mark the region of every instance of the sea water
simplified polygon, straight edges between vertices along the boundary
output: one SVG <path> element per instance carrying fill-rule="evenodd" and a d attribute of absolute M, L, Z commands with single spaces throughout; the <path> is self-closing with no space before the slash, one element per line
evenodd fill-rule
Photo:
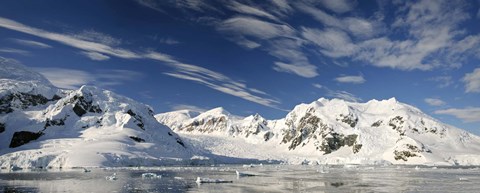
<path fill-rule="evenodd" d="M 359 166 L 355 165 L 341 166 L 324 166 L 320 165 L 314 166 L 292 165 L 252 165 L 252 167 L 244 167 L 240 165 L 223 165 L 225 166 L 191 167 L 141 167 L 119 168 L 93 168 L 86 172 L 83 168 L 64 170 L 42 170 L 0 171 L 0 192 L 122 192 L 326 192 L 354 192 L 358 193 L 367 192 L 480 192 L 480 169 L 473 167 L 442 167 L 412 166 Z M 197 177 L 223 180 L 230 183 L 196 183 Z M 236 171 L 256 174 L 252 176 L 238 176 Z M 151 176 L 156 175 L 162 177 L 154 178 L 144 178 L 146 173 Z"/>

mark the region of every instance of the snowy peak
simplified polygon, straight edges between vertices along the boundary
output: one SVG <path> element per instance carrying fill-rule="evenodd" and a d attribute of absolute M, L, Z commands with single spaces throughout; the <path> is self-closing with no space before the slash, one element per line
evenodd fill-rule
<path fill-rule="evenodd" d="M 4 58 L 5 57 L 0 57 L 0 79 L 7 79 L 19 81 L 30 81 L 43 84 L 43 85 L 47 85 L 51 86 L 51 83 L 43 76 L 37 72 L 34 71 L 19 63 L 19 62 L 12 59 Z"/>
<path fill-rule="evenodd" d="M 281 150 L 282 154 L 290 154 L 294 157 L 302 155 L 311 159 L 315 159 L 320 163 L 383 163 L 406 164 L 465 164 L 480 163 L 480 138 L 469 133 L 442 123 L 425 114 L 415 107 L 400 102 L 393 98 L 386 100 L 372 100 L 365 103 L 348 102 L 340 99 L 329 99 L 321 98 L 308 104 L 299 104 L 282 119 L 274 120 L 266 120 L 257 114 L 238 119 L 233 119 L 225 113 L 207 113 L 175 124 L 184 126 L 174 130 L 184 133 L 199 135 L 217 135 L 227 137 L 239 137 L 247 143 L 265 146 Z M 170 127 L 171 123 L 162 122 Z"/>
<path fill-rule="evenodd" d="M 17 74 L 7 77 L 13 79 L 2 79 L 0 86 L 0 164 L 2 168 L 18 167 L 22 168 L 37 167 L 67 167 L 92 166 L 162 165 L 176 163 L 188 163 L 193 154 L 187 144 L 175 133 L 169 128 L 161 124 L 156 120 L 152 109 L 148 106 L 106 90 L 91 86 L 83 86 L 77 90 L 59 90 L 48 84 L 43 84 L 42 78 L 35 78 L 30 70 L 18 65 L 3 65 L 8 67 Z M 33 76 L 34 80 L 25 80 L 29 76 Z"/>

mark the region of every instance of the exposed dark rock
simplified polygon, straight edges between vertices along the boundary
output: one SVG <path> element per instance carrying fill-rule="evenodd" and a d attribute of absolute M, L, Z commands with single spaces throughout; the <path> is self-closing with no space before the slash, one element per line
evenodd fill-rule
<path fill-rule="evenodd" d="M 145 139 L 139 137 L 133 136 L 129 136 L 129 138 L 130 138 L 137 142 L 142 143 L 140 142 L 145 142 Z"/>
<path fill-rule="evenodd" d="M 290 143 L 289 150 L 292 150 L 308 141 L 310 138 L 316 139 L 316 134 L 322 135 L 326 133 L 331 129 L 326 124 L 322 123 L 322 120 L 318 117 L 313 114 L 315 110 L 312 108 L 307 111 L 303 117 L 301 117 L 297 126 L 294 125 L 294 119 L 297 117 L 291 117 L 291 119 L 286 120 L 286 124 L 290 128 L 284 131 L 283 136 L 281 143 L 286 143 L 284 144 Z"/>
<path fill-rule="evenodd" d="M 0 100 L 0 114 L 13 112 L 14 108 L 26 109 L 27 108 L 33 106 L 41 105 L 45 104 L 50 101 L 58 100 L 56 96 L 52 99 L 48 99 L 45 97 L 39 94 L 35 95 L 34 94 L 22 93 L 13 93 L 3 96 Z"/>
<path fill-rule="evenodd" d="M 268 132 L 264 134 L 264 140 L 266 141 L 270 140 L 273 136 L 274 135 L 273 132 L 269 131 Z"/>
<path fill-rule="evenodd" d="M 432 153 L 431 151 L 422 144 L 422 146 L 421 148 L 415 145 L 409 144 L 405 144 L 403 147 L 407 150 L 400 150 L 402 151 L 396 150 L 394 152 L 394 156 L 395 160 L 399 160 L 408 161 L 408 158 L 411 157 L 419 157 L 418 153 L 424 152 L 428 153 Z"/>
<path fill-rule="evenodd" d="M 190 132 L 195 130 L 201 132 L 206 133 L 210 133 L 214 131 L 216 131 L 212 129 L 217 128 L 227 128 L 228 122 L 227 118 L 225 116 L 222 116 L 218 117 L 213 117 L 208 119 L 196 120 L 189 124 L 179 129 L 180 130 L 185 130 Z M 238 130 L 238 128 L 232 128 L 230 129 L 237 130 Z"/>
<path fill-rule="evenodd" d="M 46 127 L 55 126 L 61 126 L 65 125 L 65 121 L 67 117 L 67 116 L 61 119 L 53 119 L 51 120 L 47 118 L 46 122 L 44 126 L 44 129 L 48 128 Z"/>
<path fill-rule="evenodd" d="M 356 125 L 358 121 L 358 119 L 356 116 L 355 118 L 353 114 L 350 114 L 346 115 L 340 114 L 340 119 L 337 119 L 337 121 L 339 121 L 343 122 L 347 124 L 351 127 L 354 128 Z"/>
<path fill-rule="evenodd" d="M 353 146 L 353 153 L 355 154 L 359 152 L 362 146 L 362 144 L 357 144 Z"/>
<path fill-rule="evenodd" d="M 325 139 L 319 149 L 327 154 L 328 154 L 339 149 L 344 146 L 347 146 L 351 147 L 353 146 L 352 150 L 353 148 L 354 153 L 358 152 L 362 146 L 361 144 L 356 144 L 358 135 L 354 134 L 345 136 L 342 134 L 334 133 L 330 133 L 330 136 L 325 137 Z"/>
<path fill-rule="evenodd" d="M 172 136 L 174 135 L 170 132 L 168 132 L 169 137 L 170 136 Z"/>
<path fill-rule="evenodd" d="M 383 122 L 384 121 L 380 120 L 375 122 L 370 126 L 375 127 L 379 127 Z"/>
<path fill-rule="evenodd" d="M 411 157 L 418 157 L 418 155 L 412 152 L 408 151 L 399 151 L 395 150 L 394 153 L 394 158 L 395 160 L 399 160 L 408 161 L 408 158 Z"/>
<path fill-rule="evenodd" d="M 5 124 L 4 123 L 0 123 L 0 133 L 3 133 L 4 132 L 6 128 L 5 129 Z"/>
<path fill-rule="evenodd" d="M 183 141 L 179 138 L 176 138 L 176 142 L 182 146 L 185 147 L 185 145 Z"/>
<path fill-rule="evenodd" d="M 35 140 L 44 134 L 41 132 L 36 132 L 24 131 L 20 131 L 14 133 L 10 144 L 9 147 L 12 148 L 18 147 L 28 143 L 33 140 Z"/>
<path fill-rule="evenodd" d="M 403 128 L 403 124 L 404 122 L 403 117 L 399 116 L 397 116 L 393 118 L 389 121 L 389 126 L 391 126 L 393 130 L 395 130 L 402 136 L 406 135 L 405 134 L 405 130 Z"/>
<path fill-rule="evenodd" d="M 88 100 L 85 98 L 87 97 L 75 95 L 68 103 L 75 103 L 73 110 L 76 115 L 80 117 L 87 113 L 87 112 L 96 113 L 101 113 L 102 111 L 98 105 L 93 105 L 92 99 Z M 90 96 L 87 98 L 91 98 L 91 93 Z"/>
<path fill-rule="evenodd" d="M 143 130 L 145 130 L 144 126 L 143 119 L 140 115 L 138 115 L 135 113 L 130 109 L 127 111 L 127 115 L 128 114 L 135 119 L 134 122 L 139 127 Z"/>

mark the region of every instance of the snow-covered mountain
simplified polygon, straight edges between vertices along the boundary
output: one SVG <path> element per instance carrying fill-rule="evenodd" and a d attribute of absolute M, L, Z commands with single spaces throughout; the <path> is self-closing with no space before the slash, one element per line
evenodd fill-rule
<path fill-rule="evenodd" d="M 10 59 L 0 58 L 0 164 L 1 168 L 58 167 L 102 166 L 115 166 L 181 164 L 188 164 L 194 155 L 191 148 L 186 145 L 178 135 L 169 128 L 159 123 L 155 120 L 153 111 L 150 107 L 109 91 L 90 86 L 83 86 L 77 90 L 61 90 L 56 88 L 46 79 L 41 75 Z"/>
<path fill-rule="evenodd" d="M 186 110 L 159 114 L 155 116 L 158 121 L 169 126 L 184 137 L 196 144 L 218 154 L 231 155 L 248 158 L 283 160 L 292 163 L 362 164 L 421 164 L 444 165 L 480 165 L 480 137 L 467 132 L 442 123 L 423 113 L 418 109 L 412 106 L 398 102 L 395 98 L 380 101 L 372 100 L 365 103 L 355 103 L 337 99 L 330 100 L 322 98 L 309 104 L 299 104 L 281 120 L 266 120 L 259 115 L 251 116 L 244 118 L 233 116 L 221 108 L 217 108 L 195 116 L 177 116 Z"/>

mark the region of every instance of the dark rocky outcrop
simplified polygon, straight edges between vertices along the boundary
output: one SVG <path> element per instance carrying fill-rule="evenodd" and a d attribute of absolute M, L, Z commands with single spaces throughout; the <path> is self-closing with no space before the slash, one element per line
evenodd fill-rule
<path fill-rule="evenodd" d="M 290 143 L 289 150 L 293 150 L 300 145 L 304 145 L 306 141 L 312 139 L 317 139 L 317 134 L 321 136 L 326 134 L 332 129 L 325 124 L 324 124 L 321 119 L 314 114 L 315 110 L 312 108 L 307 111 L 303 117 L 301 117 L 297 126 L 295 126 L 294 121 L 295 117 L 286 120 L 286 125 L 290 128 L 284 131 L 283 136 L 281 143 L 286 143 L 284 144 Z"/>
<path fill-rule="evenodd" d="M 134 136 L 130 136 L 128 137 L 135 141 L 141 143 L 141 142 L 145 142 L 145 139 L 138 137 Z"/>
<path fill-rule="evenodd" d="M 342 134 L 335 133 L 331 133 L 330 136 L 326 136 L 325 139 L 320 147 L 321 152 L 322 151 L 326 153 L 323 154 L 328 154 L 339 149 L 344 146 L 347 146 L 352 147 L 353 152 L 356 153 L 360 150 L 362 146 L 361 144 L 357 144 L 357 139 L 358 135 L 354 134 L 349 135 L 345 136 Z"/>
<path fill-rule="evenodd" d="M 61 119 L 52 119 L 52 120 L 47 118 L 45 123 L 44 128 L 45 130 L 47 127 L 54 126 L 61 126 L 65 125 L 65 121 L 67 117 L 67 116 Z"/>
<path fill-rule="evenodd" d="M 340 121 L 347 124 L 351 127 L 354 128 L 358 122 L 358 118 L 356 117 L 352 114 L 345 115 L 341 114 L 340 113 L 340 118 L 336 120 L 339 121 Z"/>
<path fill-rule="evenodd" d="M 20 131 L 19 131 L 14 133 L 10 144 L 9 147 L 12 148 L 18 147 L 28 143 L 33 140 L 35 140 L 39 138 L 39 137 L 43 135 L 43 133 L 41 132 Z"/>
<path fill-rule="evenodd" d="M 264 135 L 264 139 L 265 141 L 269 141 L 274 135 L 274 133 L 270 131 L 266 132 Z"/>
<path fill-rule="evenodd" d="M 16 108 L 25 109 L 32 106 L 43 105 L 50 101 L 53 101 L 58 100 L 58 96 L 56 95 L 51 99 L 47 99 L 47 98 L 39 94 L 17 93 L 13 93 L 3 96 L 0 100 L 0 114 L 8 113 L 13 112 L 15 107 Z"/>
<path fill-rule="evenodd" d="M 405 122 L 401 116 L 397 116 L 391 119 L 390 120 L 388 124 L 388 125 L 393 128 L 392 129 L 397 131 L 401 136 L 404 136 L 405 134 L 405 129 L 403 127 L 403 123 Z"/>
<path fill-rule="evenodd" d="M 227 128 L 228 121 L 226 117 L 225 116 L 222 116 L 218 117 L 212 117 L 208 119 L 195 120 L 189 124 L 179 129 L 180 130 L 185 130 L 189 132 L 196 130 L 205 133 L 209 133 L 213 132 L 215 128 Z M 237 128 L 233 128 L 231 129 L 238 130 L 238 128 Z"/>
<path fill-rule="evenodd" d="M 6 128 L 4 123 L 0 123 L 0 133 L 3 133 L 4 132 Z"/>
<path fill-rule="evenodd" d="M 127 114 L 128 114 L 135 119 L 134 122 L 135 124 L 143 130 L 145 130 L 143 120 L 141 116 L 136 114 L 137 113 L 134 113 L 130 108 L 127 112 Z"/>
<path fill-rule="evenodd" d="M 370 126 L 375 127 L 377 127 L 381 126 L 381 125 L 383 122 L 384 121 L 380 120 L 375 122 Z"/>
<path fill-rule="evenodd" d="M 98 105 L 93 105 L 93 101 L 91 99 L 91 94 L 88 96 L 89 100 L 87 100 L 87 98 L 83 96 L 80 96 L 76 95 L 67 103 L 74 103 L 74 105 L 73 110 L 76 115 L 80 117 L 82 116 L 88 112 L 95 113 L 101 113 L 102 111 Z"/>

